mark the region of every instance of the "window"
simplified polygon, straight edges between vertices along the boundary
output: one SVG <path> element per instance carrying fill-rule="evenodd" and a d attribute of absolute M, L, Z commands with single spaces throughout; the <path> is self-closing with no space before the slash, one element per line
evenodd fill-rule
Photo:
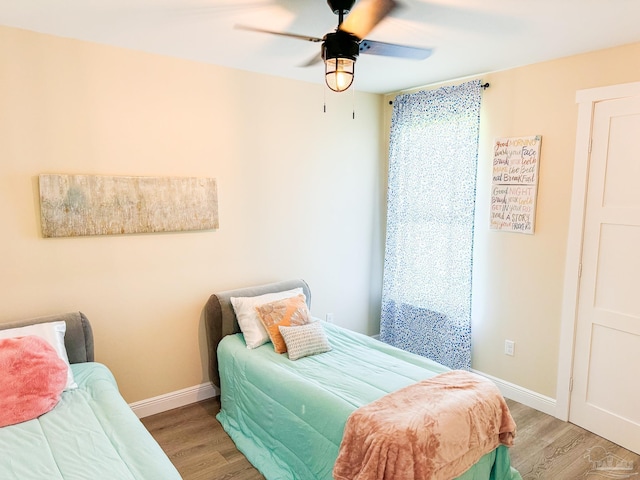
<path fill-rule="evenodd" d="M 471 345 L 471 284 L 474 218 L 481 86 L 479 80 L 460 85 L 398 96 L 394 103 L 390 142 L 386 243 L 382 299 L 381 340 L 406 350 L 426 356 L 452 368 L 470 369 Z"/>

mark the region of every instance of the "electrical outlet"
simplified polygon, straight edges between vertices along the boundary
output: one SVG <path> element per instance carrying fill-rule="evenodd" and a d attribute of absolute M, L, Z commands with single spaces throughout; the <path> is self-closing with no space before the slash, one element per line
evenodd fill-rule
<path fill-rule="evenodd" d="M 333 323 L 334 321 L 334 314 L 332 313 L 327 313 L 326 316 L 326 322 L 329 323 Z"/>
<path fill-rule="evenodd" d="M 515 342 L 511 340 L 505 340 L 504 347 L 504 352 L 505 354 L 510 356 L 514 356 L 515 344 Z"/>

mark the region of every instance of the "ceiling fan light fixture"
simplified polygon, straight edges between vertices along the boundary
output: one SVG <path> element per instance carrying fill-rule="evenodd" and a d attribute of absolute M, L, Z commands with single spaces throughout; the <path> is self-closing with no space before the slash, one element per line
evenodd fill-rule
<path fill-rule="evenodd" d="M 354 71 L 355 61 L 347 58 L 331 58 L 325 60 L 325 81 L 328 87 L 333 91 L 338 92 L 342 92 L 348 89 L 352 85 L 354 77 Z"/>
<path fill-rule="evenodd" d="M 326 35 L 323 43 L 322 56 L 325 63 L 325 81 L 328 87 L 333 91 L 338 92 L 342 92 L 348 89 L 353 83 L 355 63 L 359 53 L 359 42 L 358 38 L 344 31 L 339 30 Z"/>

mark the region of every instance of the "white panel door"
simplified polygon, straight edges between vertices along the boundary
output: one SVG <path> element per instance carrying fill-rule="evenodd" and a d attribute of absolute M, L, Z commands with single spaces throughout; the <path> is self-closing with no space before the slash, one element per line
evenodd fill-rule
<path fill-rule="evenodd" d="M 596 103 L 594 111 L 592 134 L 592 148 L 590 160 L 583 242 L 582 265 L 574 357 L 573 382 L 569 420 L 628 449 L 640 454 L 640 104 L 640 98 L 632 97 Z"/>

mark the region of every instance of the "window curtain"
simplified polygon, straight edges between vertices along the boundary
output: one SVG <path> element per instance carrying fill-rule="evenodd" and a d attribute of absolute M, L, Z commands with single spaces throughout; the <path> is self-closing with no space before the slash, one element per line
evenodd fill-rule
<path fill-rule="evenodd" d="M 384 267 L 380 340 L 400 348 L 425 356 L 454 369 L 471 369 L 471 295 L 473 239 L 481 86 L 478 80 L 460 85 L 398 96 L 394 102 L 390 141 L 386 243 Z"/>

